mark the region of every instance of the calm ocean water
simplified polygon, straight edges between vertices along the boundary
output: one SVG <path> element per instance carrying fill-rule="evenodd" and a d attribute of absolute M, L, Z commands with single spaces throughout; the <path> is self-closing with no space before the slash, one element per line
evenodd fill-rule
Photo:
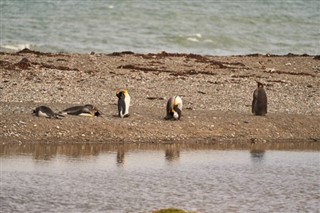
<path fill-rule="evenodd" d="M 31 49 L 50 52 L 87 53 L 92 51 L 96 52 L 109 53 L 117 51 L 131 51 L 139 53 L 160 52 L 160 51 L 220 55 L 259 53 L 285 54 L 290 53 L 304 54 L 320 54 L 320 1 L 316 0 L 214 0 L 187 0 L 183 1 L 173 0 L 135 0 L 118 0 L 114 1 L 88 0 L 1 0 L 1 44 L 0 51 L 16 51 L 26 47 Z"/>

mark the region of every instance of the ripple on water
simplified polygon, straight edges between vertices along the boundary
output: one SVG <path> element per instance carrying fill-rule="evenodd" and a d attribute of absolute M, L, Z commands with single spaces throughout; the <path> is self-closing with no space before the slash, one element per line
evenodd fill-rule
<path fill-rule="evenodd" d="M 150 212 L 156 209 L 174 207 L 190 211 L 207 212 L 318 212 L 320 193 L 319 194 L 320 159 L 318 151 L 255 150 L 251 152 L 247 149 L 227 150 L 210 149 L 209 147 L 201 148 L 193 148 L 175 145 L 141 147 L 137 149 L 131 146 L 111 145 L 93 145 L 58 145 L 54 148 L 30 146 L 13 146 L 1 147 L 1 190 L 2 210 L 6 212 L 63 212 L 67 210 L 71 212 Z M 93 155 L 85 149 L 93 150 L 91 146 L 97 146 Z M 51 150 L 55 153 L 47 153 Z"/>

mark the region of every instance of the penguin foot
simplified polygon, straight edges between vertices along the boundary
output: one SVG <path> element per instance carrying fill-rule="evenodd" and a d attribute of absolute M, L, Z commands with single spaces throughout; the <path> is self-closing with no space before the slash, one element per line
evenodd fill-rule
<path fill-rule="evenodd" d="M 59 119 L 63 119 L 65 116 L 61 114 L 55 114 L 54 118 Z"/>

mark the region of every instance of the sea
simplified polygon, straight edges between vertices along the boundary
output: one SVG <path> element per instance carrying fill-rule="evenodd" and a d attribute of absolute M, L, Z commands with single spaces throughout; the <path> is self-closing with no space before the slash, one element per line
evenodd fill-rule
<path fill-rule="evenodd" d="M 238 55 L 258 53 L 263 54 L 286 54 L 291 53 L 316 55 L 320 54 L 320 0 L 314 0 L 103 0 L 0 0 L 1 9 L 0 20 L 0 52 L 15 52 L 25 48 L 46 52 L 83 53 L 108 53 L 126 51 L 131 51 L 137 53 L 157 53 L 162 51 L 176 53 L 190 53 L 206 55 Z"/>

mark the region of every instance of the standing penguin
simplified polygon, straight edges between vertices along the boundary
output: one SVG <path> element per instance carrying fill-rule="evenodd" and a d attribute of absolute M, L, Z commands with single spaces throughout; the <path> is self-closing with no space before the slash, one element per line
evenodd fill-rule
<path fill-rule="evenodd" d="M 117 91 L 116 95 L 118 98 L 118 113 L 119 117 L 124 118 L 129 116 L 130 99 L 131 99 L 129 94 L 127 90 L 119 90 L 121 91 Z"/>
<path fill-rule="evenodd" d="M 69 115 L 88 116 L 87 117 L 101 116 L 101 112 L 94 106 L 90 104 L 88 104 L 84 105 L 74 106 L 66 109 L 58 113 L 64 115 L 66 114 Z"/>
<path fill-rule="evenodd" d="M 167 102 L 166 109 L 166 115 L 165 119 L 168 120 L 174 118 L 172 119 L 176 119 L 174 120 L 180 119 L 182 111 L 182 106 L 183 106 L 181 97 L 179 96 L 174 96 L 170 98 L 169 98 Z"/>
<path fill-rule="evenodd" d="M 38 117 L 42 117 L 51 118 L 49 119 L 53 118 L 60 119 L 65 116 L 58 114 L 57 114 L 52 111 L 52 109 L 46 106 L 39 106 L 38 108 L 37 106 L 35 110 L 33 110 L 33 114 Z"/>
<path fill-rule="evenodd" d="M 259 115 L 264 116 L 266 113 L 267 115 L 267 97 L 266 93 L 264 89 L 264 85 L 260 82 L 257 82 L 257 87 L 254 92 L 253 94 L 252 109 L 252 113 L 255 115 Z"/>

